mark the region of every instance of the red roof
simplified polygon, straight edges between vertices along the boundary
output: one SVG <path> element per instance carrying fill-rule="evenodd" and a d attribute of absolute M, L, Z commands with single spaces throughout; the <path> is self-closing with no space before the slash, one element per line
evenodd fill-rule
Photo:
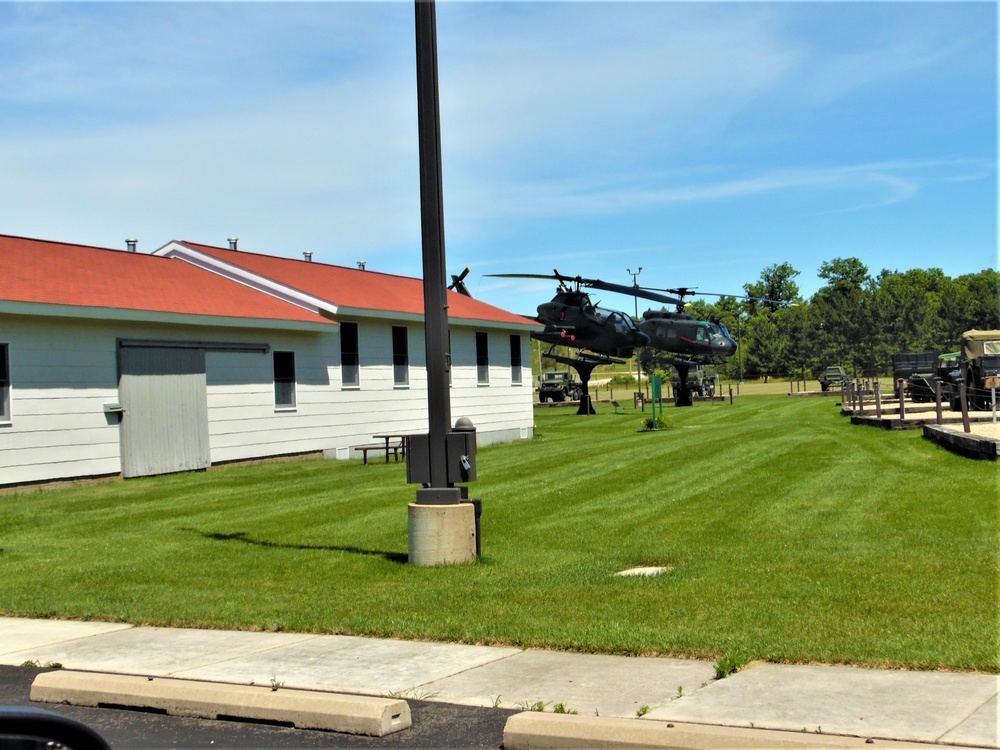
<path fill-rule="evenodd" d="M 0 235 L 0 300 L 6 301 L 249 319 L 275 320 L 333 324 L 322 316 L 175 259 L 102 248 Z"/>
<path fill-rule="evenodd" d="M 338 307 L 424 315 L 423 284 L 421 279 L 320 263 L 231 250 L 184 241 L 179 244 L 331 303 Z M 535 321 L 449 290 L 448 294 L 449 320 L 477 320 L 514 324 L 519 326 L 538 325 Z"/>

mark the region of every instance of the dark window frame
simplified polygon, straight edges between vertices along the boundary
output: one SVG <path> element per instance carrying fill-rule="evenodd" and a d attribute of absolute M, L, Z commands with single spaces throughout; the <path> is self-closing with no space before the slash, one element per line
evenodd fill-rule
<path fill-rule="evenodd" d="M 522 373 L 523 362 L 521 346 L 521 336 L 518 334 L 510 334 L 510 341 L 511 371 L 511 381 L 512 385 L 521 385 L 523 380 Z"/>
<path fill-rule="evenodd" d="M 341 346 L 341 365 L 342 387 L 351 389 L 360 388 L 360 375 L 359 328 L 356 322 L 341 322 L 340 326 Z"/>
<path fill-rule="evenodd" d="M 475 331 L 476 347 L 477 384 L 483 386 L 489 385 L 489 339 L 488 332 L 482 331 Z"/>
<path fill-rule="evenodd" d="M 297 408 L 296 380 L 295 351 L 273 350 L 272 355 L 274 390 L 274 405 L 276 410 L 291 410 Z"/>
<path fill-rule="evenodd" d="M 0 343 L 0 422 L 7 422 L 11 421 L 10 375 L 9 368 L 10 359 L 9 354 L 9 343 Z"/>
<path fill-rule="evenodd" d="M 409 388 L 408 329 L 404 326 L 392 326 L 391 332 L 392 340 L 393 380 L 394 387 L 401 388 Z"/>

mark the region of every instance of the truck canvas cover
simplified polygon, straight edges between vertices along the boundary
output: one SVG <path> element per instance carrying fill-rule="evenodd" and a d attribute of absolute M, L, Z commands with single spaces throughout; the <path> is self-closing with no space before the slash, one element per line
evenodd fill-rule
<path fill-rule="evenodd" d="M 1000 355 L 1000 330 L 991 330 L 985 331 L 971 330 L 964 333 L 962 337 L 962 351 L 963 359 L 967 360 L 986 355 Z"/>

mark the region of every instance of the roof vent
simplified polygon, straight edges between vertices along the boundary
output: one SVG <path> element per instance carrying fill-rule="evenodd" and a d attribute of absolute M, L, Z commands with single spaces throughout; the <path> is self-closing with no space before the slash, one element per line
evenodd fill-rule
<path fill-rule="evenodd" d="M 229 245 L 229 249 L 235 251 L 237 250 L 238 237 L 229 237 L 228 240 Z"/>
<path fill-rule="evenodd" d="M 138 239 L 130 238 L 125 240 L 128 252 L 136 252 Z"/>
<path fill-rule="evenodd" d="M 304 251 L 303 254 L 305 261 L 309 262 L 313 261 L 312 260 L 313 253 L 309 251 Z"/>
<path fill-rule="evenodd" d="M 357 262 L 357 266 L 359 270 L 365 270 L 366 266 L 366 261 L 360 260 L 358 261 Z"/>

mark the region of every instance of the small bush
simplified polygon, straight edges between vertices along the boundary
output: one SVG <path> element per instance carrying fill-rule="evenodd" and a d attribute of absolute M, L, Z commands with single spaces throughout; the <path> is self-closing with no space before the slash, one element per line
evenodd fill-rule
<path fill-rule="evenodd" d="M 609 382 L 611 386 L 628 387 L 634 386 L 636 383 L 636 379 L 633 375 L 627 374 L 617 374 L 612 377 Z"/>
<path fill-rule="evenodd" d="M 648 431 L 662 429 L 669 429 L 673 427 L 673 425 L 662 417 L 644 417 L 642 420 L 642 427 L 644 431 Z"/>

